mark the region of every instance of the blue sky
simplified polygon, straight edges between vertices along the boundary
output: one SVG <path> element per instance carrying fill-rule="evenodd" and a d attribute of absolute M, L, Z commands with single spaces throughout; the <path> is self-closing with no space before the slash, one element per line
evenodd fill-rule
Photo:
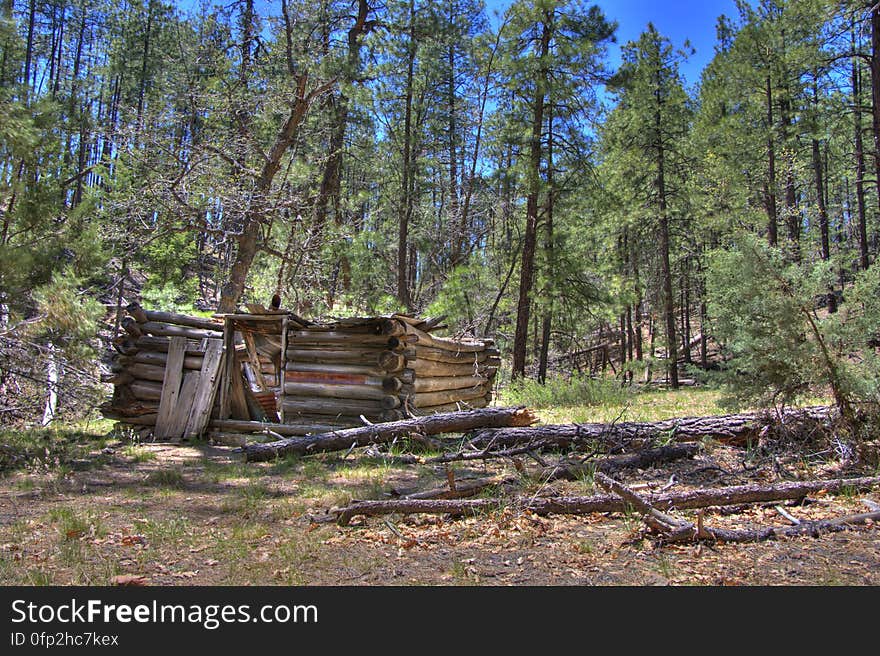
<path fill-rule="evenodd" d="M 687 38 L 696 52 L 680 68 L 688 86 L 698 83 L 701 71 L 711 59 L 714 53 L 716 19 L 721 13 L 735 18 L 738 14 L 733 0 L 594 0 L 603 10 L 608 18 L 618 22 L 617 45 L 611 48 L 612 65 L 619 63 L 619 47 L 628 41 L 637 39 L 649 22 L 653 22 L 660 33 L 670 39 L 675 47 L 681 47 Z M 490 16 L 494 8 L 502 11 L 511 4 L 510 0 L 485 0 Z"/>
<path fill-rule="evenodd" d="M 733 0 L 587 0 L 600 6 L 608 18 L 618 22 L 617 44 L 610 49 L 612 67 L 619 63 L 620 46 L 628 41 L 637 39 L 649 22 L 653 22 L 660 33 L 670 39 L 675 47 L 681 48 L 687 38 L 696 52 L 680 68 L 688 86 L 697 84 L 702 70 L 711 59 L 714 53 L 716 20 L 721 13 L 735 18 L 738 14 Z M 280 3 L 276 0 L 256 0 L 258 11 L 264 15 L 278 15 Z M 494 11 L 503 12 L 513 0 L 484 0 L 490 17 Z M 176 0 L 179 6 L 189 9 L 198 4 L 197 0 Z"/>

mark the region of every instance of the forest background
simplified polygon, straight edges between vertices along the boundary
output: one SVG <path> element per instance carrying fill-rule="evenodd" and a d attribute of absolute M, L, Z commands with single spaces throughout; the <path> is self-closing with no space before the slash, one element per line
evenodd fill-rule
<path fill-rule="evenodd" d="M 636 40 L 620 44 L 619 66 L 610 55 L 618 25 L 601 8 L 573 0 L 516 1 L 493 19 L 479 0 L 284 0 L 264 5 L 250 0 L 185 8 L 154 0 L 3 0 L 0 41 L 0 423 L 80 417 L 107 393 L 99 383 L 108 341 L 119 332 L 120 309 L 134 299 L 153 309 L 209 314 L 280 295 L 283 307 L 310 318 L 402 312 L 445 317 L 455 334 L 492 335 L 505 356 L 504 383 L 572 375 L 572 357 L 600 339 L 613 341 L 621 382 L 660 376 L 677 388 L 681 376 L 725 380 L 740 401 L 785 404 L 816 393 L 829 394 L 846 416 L 856 404 L 877 400 L 880 278 L 874 263 L 880 242 L 880 8 L 866 1 L 784 0 L 736 1 L 734 12 L 717 20 L 714 54 L 695 85 L 681 78 L 690 44 L 671 42 L 650 23 Z M 47 418 L 47 380 L 56 402 Z"/>

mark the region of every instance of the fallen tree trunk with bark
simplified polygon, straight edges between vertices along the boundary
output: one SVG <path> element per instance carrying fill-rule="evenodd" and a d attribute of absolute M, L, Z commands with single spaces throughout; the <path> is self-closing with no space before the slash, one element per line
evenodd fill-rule
<path fill-rule="evenodd" d="M 537 448 L 568 449 L 597 442 L 620 447 L 635 442 L 652 442 L 659 439 L 681 441 L 692 441 L 704 438 L 711 438 L 727 444 L 742 445 L 758 438 L 763 430 L 775 427 L 792 429 L 810 423 L 831 424 L 837 417 L 837 411 L 829 406 L 816 406 L 799 409 L 789 409 L 779 415 L 773 412 L 764 411 L 701 417 L 689 417 L 650 422 L 629 422 L 566 424 L 480 430 L 469 435 L 469 444 L 475 448 L 505 448 L 530 444 Z"/>
<path fill-rule="evenodd" d="M 646 525 L 665 542 L 686 542 L 705 541 L 728 542 L 754 542 L 785 537 L 807 536 L 818 537 L 824 533 L 848 530 L 858 525 L 880 521 L 880 511 L 875 509 L 870 512 L 822 520 L 804 521 L 797 521 L 794 525 L 786 527 L 762 527 L 751 529 L 729 529 L 704 526 L 701 514 L 696 524 L 676 518 L 662 512 L 626 486 L 601 473 L 596 473 L 596 480 L 604 488 L 612 492 L 629 505 L 641 512 Z"/>
<path fill-rule="evenodd" d="M 314 453 L 345 450 L 355 447 L 388 442 L 411 433 L 422 435 L 469 431 L 477 428 L 515 426 L 527 426 L 537 419 L 527 408 L 489 408 L 460 412 L 444 413 L 416 418 L 327 432 L 303 438 L 294 438 L 272 442 L 246 445 L 243 449 L 247 461 L 264 461 L 290 454 L 304 455 Z"/>
<path fill-rule="evenodd" d="M 585 497 L 551 497 L 545 498 L 525 497 L 452 500 L 428 500 L 408 499 L 381 501 L 356 501 L 345 507 L 330 511 L 337 514 L 337 523 L 346 526 L 355 515 L 373 516 L 398 513 L 403 514 L 417 513 L 462 515 L 473 514 L 507 506 L 541 515 L 554 514 L 584 515 L 599 512 L 623 512 L 630 505 L 615 493 Z M 880 477 L 860 477 L 860 478 L 789 482 L 770 486 L 747 485 L 659 494 L 648 498 L 648 502 L 656 508 L 680 510 L 739 504 L 801 499 L 822 489 L 832 494 L 848 488 L 862 490 L 880 486 Z"/>

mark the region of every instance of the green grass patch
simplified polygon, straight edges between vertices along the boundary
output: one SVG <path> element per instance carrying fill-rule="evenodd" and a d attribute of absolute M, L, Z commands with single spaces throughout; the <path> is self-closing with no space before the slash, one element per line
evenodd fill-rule
<path fill-rule="evenodd" d="M 155 519 L 134 519 L 134 532 L 145 536 L 149 543 L 159 544 L 166 543 L 175 543 L 189 537 L 191 530 L 191 525 L 188 519 L 181 517 L 157 520 Z"/>
<path fill-rule="evenodd" d="M 537 414 L 544 423 L 608 423 L 620 421 L 656 421 L 679 417 L 716 415 L 730 412 L 719 405 L 721 393 L 715 390 L 691 387 L 676 390 L 629 391 L 624 398 L 618 402 L 610 402 L 599 405 L 576 404 L 564 406 L 538 408 Z"/>
<path fill-rule="evenodd" d="M 92 511 L 82 511 L 66 506 L 59 506 L 49 511 L 48 520 L 56 526 L 62 541 L 75 541 L 85 536 L 94 537 L 101 537 L 107 532 L 100 517 Z"/>
<path fill-rule="evenodd" d="M 158 457 L 155 452 L 143 446 L 136 444 L 126 444 L 121 450 L 121 454 L 125 457 L 130 459 L 135 463 L 149 462 L 154 460 Z"/>
<path fill-rule="evenodd" d="M 106 459 L 102 454 L 94 454 L 106 444 L 106 437 L 90 430 L 84 430 L 78 425 L 59 425 L 45 428 L 15 429 L 8 428 L 0 430 L 0 476 L 15 470 L 53 471 L 74 461 L 77 469 L 84 469 L 87 460 L 90 467 L 105 463 Z"/>
<path fill-rule="evenodd" d="M 172 469 L 160 469 L 150 472 L 145 479 L 145 484 L 150 486 L 172 488 L 181 488 L 185 486 L 186 482 L 182 472 L 178 469 Z"/>
<path fill-rule="evenodd" d="M 620 386 L 619 382 L 607 379 L 596 379 L 584 376 L 575 376 L 568 378 L 553 375 L 544 384 L 532 379 L 519 379 L 509 384 L 499 395 L 499 405 L 524 405 L 537 409 L 561 406 L 583 406 L 616 405 L 625 403 L 631 393 Z"/>

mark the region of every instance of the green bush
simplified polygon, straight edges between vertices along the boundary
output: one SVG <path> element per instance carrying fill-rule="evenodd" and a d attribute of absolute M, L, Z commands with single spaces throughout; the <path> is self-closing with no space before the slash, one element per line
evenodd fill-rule
<path fill-rule="evenodd" d="M 826 262 L 792 262 L 780 249 L 771 247 L 756 237 L 746 235 L 732 247 L 712 254 L 707 280 L 716 337 L 725 347 L 730 359 L 722 377 L 731 400 L 762 405 L 783 405 L 830 392 L 846 420 L 851 424 L 853 403 L 877 402 L 879 385 L 875 354 L 867 341 L 877 334 L 880 323 L 880 302 L 876 301 L 880 286 L 876 265 L 858 275 L 854 286 L 848 290 L 838 312 L 830 314 L 819 306 L 834 282 L 834 271 Z"/>

